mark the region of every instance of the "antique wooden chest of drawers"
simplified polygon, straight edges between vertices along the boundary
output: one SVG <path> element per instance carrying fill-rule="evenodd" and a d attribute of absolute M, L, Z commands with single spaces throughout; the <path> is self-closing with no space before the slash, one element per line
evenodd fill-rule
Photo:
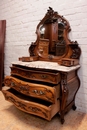
<path fill-rule="evenodd" d="M 6 76 L 4 80 L 5 87 L 6 86 L 10 87 L 10 89 L 6 90 L 2 90 L 3 93 L 6 99 L 7 100 L 11 102 L 19 109 L 23 111 L 43 118 L 49 121 L 58 113 L 60 115 L 61 123 L 64 123 L 64 114 L 72 108 L 75 110 L 76 108 L 75 104 L 75 100 L 76 94 L 80 86 L 80 81 L 77 74 L 78 69 L 80 68 L 79 61 L 81 50 L 77 42 L 78 41 L 72 41 L 68 38 L 68 34 L 70 31 L 70 25 L 68 21 L 62 16 L 60 15 L 50 7 L 49 8 L 45 16 L 44 17 L 37 26 L 36 30 L 37 38 L 35 42 L 32 42 L 29 48 L 29 56 L 25 57 L 24 56 L 19 58 L 19 61 L 13 62 L 11 68 L 10 66 L 11 72 L 10 76 Z"/>
<path fill-rule="evenodd" d="M 54 115 L 58 113 L 61 117 L 61 121 L 63 124 L 64 120 L 64 116 L 65 112 L 69 109 L 73 107 L 75 110 L 75 96 L 77 91 L 79 87 L 79 80 L 77 74 L 76 76 L 76 72 L 79 67 L 79 65 L 77 66 L 68 68 L 68 67 L 61 66 L 56 63 L 50 63 L 49 65 L 49 69 L 47 69 L 47 66 L 49 62 L 40 61 L 30 62 L 22 62 L 20 61 L 12 63 L 11 70 L 11 74 L 10 76 L 6 76 L 4 80 L 5 86 L 7 86 L 11 88 L 7 90 L 2 90 L 3 93 L 5 97 L 5 99 L 11 102 L 19 109 L 25 112 L 39 116 L 46 119 L 47 120 L 51 120 Z M 42 65 L 42 64 L 44 64 L 44 69 Z"/>

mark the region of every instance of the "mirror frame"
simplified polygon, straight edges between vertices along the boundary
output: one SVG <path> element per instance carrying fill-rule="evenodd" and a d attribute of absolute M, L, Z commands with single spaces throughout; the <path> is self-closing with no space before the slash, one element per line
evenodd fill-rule
<path fill-rule="evenodd" d="M 44 17 L 37 26 L 36 31 L 37 38 L 35 42 L 32 42 L 29 48 L 29 55 L 30 55 L 29 57 L 25 57 L 19 58 L 19 60 L 26 61 L 34 61 L 38 60 L 43 61 L 47 61 L 58 62 L 58 63 L 63 65 L 63 60 L 67 58 L 69 61 L 70 63 L 70 59 L 72 62 L 72 59 L 79 59 L 81 52 L 81 50 L 79 46 L 78 45 L 77 41 L 74 41 L 76 42 L 70 40 L 68 36 L 68 35 L 71 30 L 69 22 L 62 16 L 60 15 L 56 12 L 50 7 L 49 8 L 47 11 L 47 12 Z M 38 48 L 40 40 L 40 26 L 44 24 L 47 21 L 45 20 L 49 20 L 52 21 L 56 19 L 59 20 L 60 18 L 60 20 L 64 25 L 64 35 L 63 35 L 65 43 L 66 43 L 66 49 L 65 53 L 61 56 L 55 56 L 50 54 L 46 55 L 43 55 L 40 53 Z"/>
<path fill-rule="evenodd" d="M 64 40 L 66 44 L 66 50 L 65 54 L 61 55 L 63 56 L 58 56 L 50 55 L 50 54 L 47 56 L 41 55 L 38 50 L 38 56 L 39 54 L 40 58 L 47 59 L 51 59 L 53 61 L 57 60 L 63 57 L 65 57 L 66 54 L 67 56 L 68 49 L 69 49 L 67 45 L 70 44 L 71 44 L 69 38 L 68 37 L 68 33 L 71 31 L 69 23 L 64 17 L 60 15 L 56 12 L 54 12 L 54 11 L 50 6 L 48 11 L 47 9 L 47 12 L 43 19 L 41 21 L 37 26 L 36 33 L 37 33 L 37 37 L 38 41 L 37 39 L 38 42 L 36 43 L 38 47 L 38 45 L 40 40 L 40 26 L 44 24 L 46 21 L 47 20 L 51 19 L 49 20 L 52 21 L 56 19 L 59 20 L 59 18 L 64 25 L 64 35 L 63 33 Z"/>

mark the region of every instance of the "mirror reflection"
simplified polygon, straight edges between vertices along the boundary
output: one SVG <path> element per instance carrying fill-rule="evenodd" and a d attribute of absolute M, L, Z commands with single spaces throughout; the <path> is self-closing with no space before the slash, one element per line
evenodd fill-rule
<path fill-rule="evenodd" d="M 64 32 L 65 26 L 61 19 L 59 19 L 61 18 L 57 19 L 53 21 L 51 20 L 52 21 L 48 21 L 48 20 L 43 23 L 40 27 L 40 38 L 39 47 L 39 51 L 42 55 L 46 55 L 50 54 L 56 56 L 61 56 L 65 53 L 66 45 L 64 38 Z M 42 43 L 42 48 L 41 46 Z M 49 40 L 49 44 L 48 42 Z"/>

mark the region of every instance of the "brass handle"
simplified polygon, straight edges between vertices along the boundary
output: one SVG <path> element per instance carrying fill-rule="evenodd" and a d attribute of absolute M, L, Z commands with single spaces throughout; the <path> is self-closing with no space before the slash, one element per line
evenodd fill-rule
<path fill-rule="evenodd" d="M 37 95 L 44 95 L 45 93 L 44 92 L 40 90 L 41 91 L 35 90 L 32 91 Z"/>
<path fill-rule="evenodd" d="M 47 77 L 47 75 L 41 75 L 42 80 L 43 79 L 46 79 Z"/>
<path fill-rule="evenodd" d="M 36 95 L 38 92 L 37 90 L 33 90 L 33 91 Z"/>
<path fill-rule="evenodd" d="M 42 95 L 44 94 L 44 92 L 40 90 L 39 94 L 40 92 L 40 95 Z"/>
<path fill-rule="evenodd" d="M 11 86 L 14 87 L 15 85 L 15 83 L 13 82 L 11 82 Z"/>
<path fill-rule="evenodd" d="M 39 110 L 35 107 L 31 107 L 30 105 L 29 109 L 34 112 L 38 111 Z"/>

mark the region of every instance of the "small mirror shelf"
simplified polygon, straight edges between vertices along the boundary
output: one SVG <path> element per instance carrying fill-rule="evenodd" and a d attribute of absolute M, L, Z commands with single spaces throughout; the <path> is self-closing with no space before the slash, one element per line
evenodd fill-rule
<path fill-rule="evenodd" d="M 71 31 L 69 23 L 64 17 L 60 15 L 56 12 L 50 7 L 49 8 L 45 16 L 44 17 L 37 26 L 36 30 L 37 38 L 35 42 L 31 43 L 31 47 L 30 45 L 29 50 L 30 57 L 25 57 L 19 58 L 19 60 L 26 61 L 34 61 L 38 60 L 45 61 L 57 62 L 62 65 L 68 66 L 72 66 L 78 64 L 79 64 L 79 60 L 78 62 L 81 52 L 81 51 L 79 47 L 77 42 L 75 41 L 76 42 L 71 41 L 68 37 L 68 33 Z"/>

